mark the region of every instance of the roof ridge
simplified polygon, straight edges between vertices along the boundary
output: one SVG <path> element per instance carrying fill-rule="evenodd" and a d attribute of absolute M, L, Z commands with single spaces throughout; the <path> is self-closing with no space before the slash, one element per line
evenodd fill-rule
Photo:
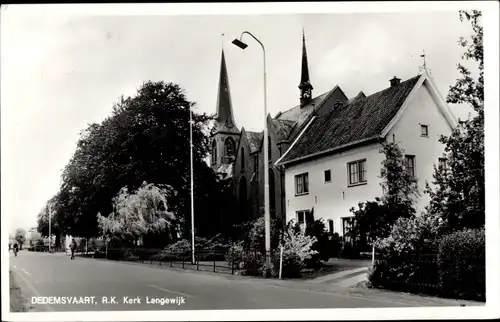
<path fill-rule="evenodd" d="M 333 92 L 334 89 L 338 87 L 338 85 L 335 85 L 333 88 L 327 91 L 320 94 L 313 98 L 312 99 L 311 101 L 313 101 L 320 97 L 321 96 L 325 95 L 331 92 Z M 281 112 L 281 114 L 283 114 L 295 108 L 300 107 L 300 104 L 299 104 Z"/>
<path fill-rule="evenodd" d="M 402 85 L 406 83 L 422 76 L 420 73 L 419 75 L 412 77 L 406 80 L 401 82 L 401 83 L 393 87 L 394 86 L 390 86 L 378 91 L 367 96 L 365 93 L 365 98 L 368 98 L 374 95 L 379 94 L 383 92 L 388 90 L 393 89 Z"/>

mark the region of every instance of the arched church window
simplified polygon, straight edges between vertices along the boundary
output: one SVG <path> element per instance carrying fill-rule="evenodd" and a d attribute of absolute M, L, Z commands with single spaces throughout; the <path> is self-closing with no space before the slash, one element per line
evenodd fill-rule
<path fill-rule="evenodd" d="M 271 139 L 269 135 L 268 138 L 268 160 L 271 160 Z"/>
<path fill-rule="evenodd" d="M 226 139 L 225 144 L 225 153 L 226 157 L 234 156 L 235 152 L 235 141 L 230 137 Z"/>
<path fill-rule="evenodd" d="M 217 151 L 216 140 L 214 139 L 212 143 L 212 164 L 215 164 L 217 161 Z"/>
<path fill-rule="evenodd" d="M 240 157 L 241 163 L 241 170 L 244 170 L 245 168 L 245 158 L 244 149 L 242 146 L 241 151 L 241 159 Z"/>
<path fill-rule="evenodd" d="M 275 185 L 275 178 L 272 169 L 269 169 L 269 193 L 270 209 L 270 213 L 272 217 L 272 218 L 276 218 L 276 212 Z"/>

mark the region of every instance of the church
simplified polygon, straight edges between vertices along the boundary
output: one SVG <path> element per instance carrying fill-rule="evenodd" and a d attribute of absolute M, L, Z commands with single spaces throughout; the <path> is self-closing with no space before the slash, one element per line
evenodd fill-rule
<path fill-rule="evenodd" d="M 383 142 L 394 141 L 404 149 L 407 170 L 418 179 L 420 191 L 432 180 L 433 166 L 446 160 L 441 159 L 445 148 L 439 141 L 440 135 L 450 135 L 457 122 L 427 70 L 403 82 L 397 77 L 392 78 L 385 89 L 367 96 L 362 91 L 354 97 L 348 98 L 338 85 L 327 92 L 314 97 L 309 72 L 305 37 L 303 33 L 298 105 L 278 113 L 275 117 L 267 116 L 268 138 L 263 138 L 263 132 L 250 132 L 235 125 L 224 52 L 222 52 L 217 104 L 217 116 L 211 135 L 211 166 L 223 179 L 231 182 L 238 207 L 242 211 L 240 219 L 251 220 L 264 215 L 264 187 L 263 140 L 268 139 L 269 171 L 269 194 L 271 218 L 281 218 L 285 223 L 293 219 L 304 227 L 314 213 L 315 219 L 322 218 L 330 232 L 335 232 L 343 236 L 350 225 L 353 215 L 349 210 L 360 202 L 371 200 L 383 194 L 380 184 L 380 171 L 383 158 L 380 152 Z M 418 202 L 417 211 L 421 211 L 429 200 L 424 195 Z"/>
<path fill-rule="evenodd" d="M 246 213 L 240 214 L 246 219 L 252 220 L 264 215 L 264 173 L 263 132 L 252 132 L 239 127 L 235 124 L 226 64 L 223 50 L 222 51 L 216 111 L 216 120 L 211 133 L 211 154 L 210 158 L 211 166 L 223 179 L 232 181 L 235 197 L 239 206 Z M 325 112 L 332 106 L 336 104 L 346 104 L 348 99 L 341 89 L 337 85 L 329 91 L 313 98 L 313 87 L 309 77 L 309 72 L 305 38 L 303 33 L 302 42 L 302 64 L 300 74 L 299 94 L 298 105 L 287 110 L 279 113 L 275 117 L 267 116 L 268 136 L 270 214 L 272 218 L 284 218 L 285 208 L 285 175 L 283 167 L 274 166 L 275 162 L 288 150 L 292 143 L 308 122 L 314 115 Z M 358 96 L 365 95 L 361 92 Z"/>

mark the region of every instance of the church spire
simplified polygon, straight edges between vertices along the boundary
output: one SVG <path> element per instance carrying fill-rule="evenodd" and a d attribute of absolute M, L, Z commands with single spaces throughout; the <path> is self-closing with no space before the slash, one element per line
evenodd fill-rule
<path fill-rule="evenodd" d="M 300 100 L 301 106 L 305 106 L 312 98 L 312 91 L 313 87 L 310 82 L 309 75 L 308 63 L 306 47 L 305 40 L 305 34 L 303 29 L 302 48 L 302 60 L 301 77 L 301 81 L 299 85 L 300 93 Z"/>
<path fill-rule="evenodd" d="M 219 84 L 217 102 L 217 123 L 222 127 L 232 128 L 235 125 L 233 112 L 229 87 L 228 75 L 225 60 L 224 51 L 222 48 L 221 62 Z"/>

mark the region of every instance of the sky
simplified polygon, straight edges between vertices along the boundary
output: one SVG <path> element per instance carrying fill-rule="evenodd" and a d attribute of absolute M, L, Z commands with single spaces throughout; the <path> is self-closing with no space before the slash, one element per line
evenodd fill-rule
<path fill-rule="evenodd" d="M 302 27 L 305 31 L 311 83 L 314 87 L 313 96 L 319 95 L 339 85 L 349 98 L 361 91 L 368 95 L 388 87 L 390 79 L 395 76 L 405 80 L 418 74 L 422 61 L 420 55 L 425 49 L 427 66 L 443 97 L 458 76 L 456 68 L 463 50 L 456 44 L 459 37 L 471 35 L 470 24 L 460 22 L 457 11 L 383 14 L 354 13 L 350 14 L 217 15 L 146 16 L 53 14 L 49 11 L 11 9 L 2 12 L 1 42 L 2 121 L 2 215 L 7 215 L 9 231 L 36 226 L 36 216 L 47 200 L 58 192 L 62 170 L 74 152 L 79 132 L 92 122 L 100 122 L 111 113 L 112 107 L 121 95 L 133 96 L 142 83 L 147 80 L 173 82 L 184 88 L 189 100 L 196 102 L 196 112 L 215 113 L 221 52 L 224 47 L 236 124 L 249 130 L 260 131 L 264 122 L 263 103 L 262 49 L 252 38 L 243 38 L 249 46 L 244 52 L 230 43 L 244 31 L 250 31 L 265 44 L 267 58 L 268 111 L 273 116 L 298 104 L 301 61 Z M 467 106 L 452 107 L 456 117 L 466 118 L 470 110 Z"/>

